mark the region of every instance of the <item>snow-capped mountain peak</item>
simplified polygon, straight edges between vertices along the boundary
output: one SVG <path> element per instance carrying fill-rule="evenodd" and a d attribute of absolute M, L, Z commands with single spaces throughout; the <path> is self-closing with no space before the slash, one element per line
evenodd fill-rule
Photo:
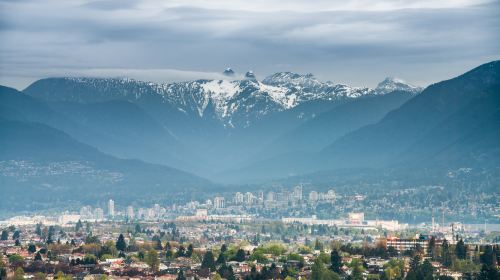
<path fill-rule="evenodd" d="M 375 89 L 376 93 L 382 94 L 389 93 L 395 91 L 405 91 L 415 93 L 422 91 L 422 88 L 417 86 L 412 85 L 401 79 L 394 77 L 388 77 L 383 80 L 383 81 L 379 83 Z"/>
<path fill-rule="evenodd" d="M 380 83 L 376 89 L 351 87 L 347 85 L 320 81 L 311 74 L 301 74 L 290 72 L 280 72 L 269 76 L 260 82 L 255 77 L 254 73 L 249 71 L 245 80 L 198 80 L 165 84 L 139 81 L 131 79 L 115 78 L 54 78 L 41 80 L 37 82 L 46 89 L 48 94 L 47 98 L 61 101 L 98 102 L 116 99 L 123 99 L 131 101 L 148 99 L 150 97 L 177 109 L 184 114 L 218 119 L 224 125 L 230 127 L 245 127 L 256 121 L 274 113 L 287 110 L 311 101 L 319 101 L 332 102 L 361 97 L 368 95 L 385 94 L 396 90 L 400 90 L 415 93 L 420 92 L 421 88 L 410 85 L 399 79 L 389 78 Z M 64 88 L 64 94 L 52 94 L 52 88 Z"/>

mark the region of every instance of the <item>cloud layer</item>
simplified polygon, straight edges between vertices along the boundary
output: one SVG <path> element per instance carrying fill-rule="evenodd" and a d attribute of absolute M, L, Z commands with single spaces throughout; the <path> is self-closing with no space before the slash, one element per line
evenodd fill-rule
<path fill-rule="evenodd" d="M 106 76 L 129 76 L 143 80 L 166 81 L 200 78 L 216 78 L 224 68 L 230 66 L 241 72 L 251 69 L 260 77 L 279 71 L 313 72 L 320 78 L 362 86 L 371 86 L 386 76 L 400 76 L 414 83 L 423 85 L 453 76 L 477 65 L 500 57 L 500 2 L 484 0 L 411 0 L 384 0 L 378 1 L 362 0 L 293 0 L 289 1 L 269 0 L 212 0 L 208 1 L 196 0 L 145 1 L 131 0 L 79 0 L 69 1 L 47 0 L 0 0 L 0 83 L 20 88 L 35 79 L 50 76 L 83 75 Z"/>

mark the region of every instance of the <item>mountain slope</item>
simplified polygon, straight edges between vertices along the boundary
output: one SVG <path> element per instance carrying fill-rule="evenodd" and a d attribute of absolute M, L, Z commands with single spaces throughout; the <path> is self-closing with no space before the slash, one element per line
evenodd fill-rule
<path fill-rule="evenodd" d="M 72 126 L 59 127 L 53 123 L 48 124 L 63 130 L 82 142 L 87 143 L 115 156 L 140 159 L 146 161 L 170 165 L 206 176 L 256 158 L 256 153 L 281 135 L 300 125 L 309 119 L 341 104 L 367 96 L 380 96 L 386 93 L 384 88 L 355 88 L 330 82 L 321 82 L 310 74 L 303 75 L 287 72 L 270 75 L 261 82 L 255 79 L 235 80 L 201 80 L 163 84 L 150 83 L 126 79 L 72 78 L 50 78 L 37 81 L 25 89 L 24 93 L 46 103 L 59 114 L 85 128 L 72 131 Z M 393 84 L 391 80 L 386 83 L 386 87 L 399 88 L 403 83 Z M 140 123 L 134 119 L 151 119 Z M 409 90 L 419 89 L 406 85 Z M 120 125 L 124 120 L 127 125 Z"/>
<path fill-rule="evenodd" d="M 122 160 L 102 153 L 94 148 L 76 141 L 68 135 L 61 131 L 39 123 L 8 120 L 0 118 L 0 189 L 5 200 L 0 207 L 8 209 L 15 207 L 22 209 L 30 208 L 35 203 L 46 204 L 58 200 L 75 200 L 83 202 L 102 199 L 111 195 L 123 200 L 148 199 L 155 197 L 159 199 L 166 199 L 165 194 L 172 190 L 194 190 L 212 186 L 209 182 L 188 173 L 164 166 L 149 164 L 135 160 Z"/>
<path fill-rule="evenodd" d="M 125 100 L 114 100 L 92 103 L 54 102 L 49 102 L 26 95 L 13 89 L 2 87 L 0 91 L 0 116 L 7 119 L 42 123 L 63 131 L 82 142 L 95 147 L 104 152 L 123 158 L 137 158 L 156 163 L 171 165 L 187 170 L 192 167 L 181 159 L 186 156 L 186 153 L 181 154 L 185 149 L 170 133 L 167 129 L 137 105 Z"/>
<path fill-rule="evenodd" d="M 322 149 L 340 137 L 363 126 L 377 122 L 388 112 L 398 107 L 414 96 L 408 92 L 393 92 L 383 95 L 376 95 L 359 98 L 333 108 L 305 122 L 295 129 L 281 136 L 270 145 L 263 150 L 266 155 L 270 156 L 297 151 L 308 152 L 314 152 Z"/>
<path fill-rule="evenodd" d="M 500 82 L 500 61 L 494 61 L 480 66 L 456 78 L 429 86 L 420 94 L 397 109 L 391 112 L 378 123 L 358 130 L 338 140 L 322 152 L 324 160 L 332 167 L 361 166 L 377 166 L 394 164 L 401 159 L 408 161 L 419 157 L 420 153 L 411 152 L 410 147 L 419 147 L 429 152 L 433 147 L 451 145 L 454 140 L 464 136 L 461 131 L 470 131 L 489 117 L 489 113 L 483 114 L 486 109 L 486 104 L 479 101 L 485 99 L 493 101 L 493 107 L 498 106 L 498 89 Z M 453 137 L 436 133 L 454 122 L 457 127 L 453 131 L 461 135 Z M 478 107 L 474 110 L 479 115 L 469 115 L 459 114 L 461 110 L 469 111 L 475 102 Z M 473 122 L 474 116 L 480 119 Z M 445 141 L 439 145 L 437 141 Z M 459 158 L 464 155 L 455 155 Z"/>

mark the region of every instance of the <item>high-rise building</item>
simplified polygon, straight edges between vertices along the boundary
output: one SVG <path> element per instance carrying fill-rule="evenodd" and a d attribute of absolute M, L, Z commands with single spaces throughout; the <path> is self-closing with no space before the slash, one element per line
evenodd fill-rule
<path fill-rule="evenodd" d="M 245 195 L 244 201 L 247 205 L 251 205 L 253 204 L 254 196 L 252 193 L 248 192 Z"/>
<path fill-rule="evenodd" d="M 293 195 L 294 199 L 298 200 L 302 200 L 302 186 L 298 185 L 300 186 L 296 186 L 294 189 Z"/>
<path fill-rule="evenodd" d="M 310 202 L 314 202 L 318 201 L 319 195 L 318 197 L 318 192 L 314 191 L 311 191 L 309 194 L 309 200 Z"/>
<path fill-rule="evenodd" d="M 214 207 L 217 209 L 221 209 L 225 207 L 225 202 L 224 197 L 215 197 L 214 200 Z"/>
<path fill-rule="evenodd" d="M 108 215 L 111 219 L 112 218 L 115 216 L 115 210 L 114 206 L 115 208 L 114 202 L 111 198 L 108 202 Z"/>
<path fill-rule="evenodd" d="M 154 204 L 153 208 L 154 214 L 153 212 L 153 216 L 157 218 L 160 217 L 161 212 L 161 208 L 159 204 Z"/>
<path fill-rule="evenodd" d="M 83 206 L 80 210 L 80 215 L 82 219 L 92 219 L 93 216 L 92 211 L 92 207 L 88 206 Z"/>
<path fill-rule="evenodd" d="M 104 220 L 104 210 L 101 208 L 96 208 L 94 212 L 94 218 L 97 220 Z"/>
<path fill-rule="evenodd" d="M 235 195 L 234 200 L 235 204 L 237 204 L 238 205 L 243 203 L 244 197 L 242 193 L 238 192 Z"/>
<path fill-rule="evenodd" d="M 268 192 L 266 197 L 266 201 L 270 202 L 274 201 L 274 192 L 270 191 L 271 192 Z"/>
<path fill-rule="evenodd" d="M 126 211 L 126 215 L 129 220 L 135 219 L 134 218 L 134 210 L 132 206 L 128 206 Z"/>

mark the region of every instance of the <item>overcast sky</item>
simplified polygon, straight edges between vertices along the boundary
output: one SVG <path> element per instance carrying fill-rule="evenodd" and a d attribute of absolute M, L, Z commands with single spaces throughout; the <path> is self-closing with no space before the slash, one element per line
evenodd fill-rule
<path fill-rule="evenodd" d="M 319 79 L 359 86 L 374 86 L 386 76 L 400 77 L 414 84 L 424 86 L 434 82 L 452 77 L 483 63 L 500 58 L 500 1 L 478 0 L 252 0 L 147 0 L 96 0 L 0 0 L 0 84 L 22 89 L 36 79 L 53 76 L 124 76 L 143 80 L 163 82 L 204 78 L 219 78 L 224 68 L 231 67 L 240 73 L 252 69 L 259 79 L 278 71 L 290 71 L 315 74 Z"/>

